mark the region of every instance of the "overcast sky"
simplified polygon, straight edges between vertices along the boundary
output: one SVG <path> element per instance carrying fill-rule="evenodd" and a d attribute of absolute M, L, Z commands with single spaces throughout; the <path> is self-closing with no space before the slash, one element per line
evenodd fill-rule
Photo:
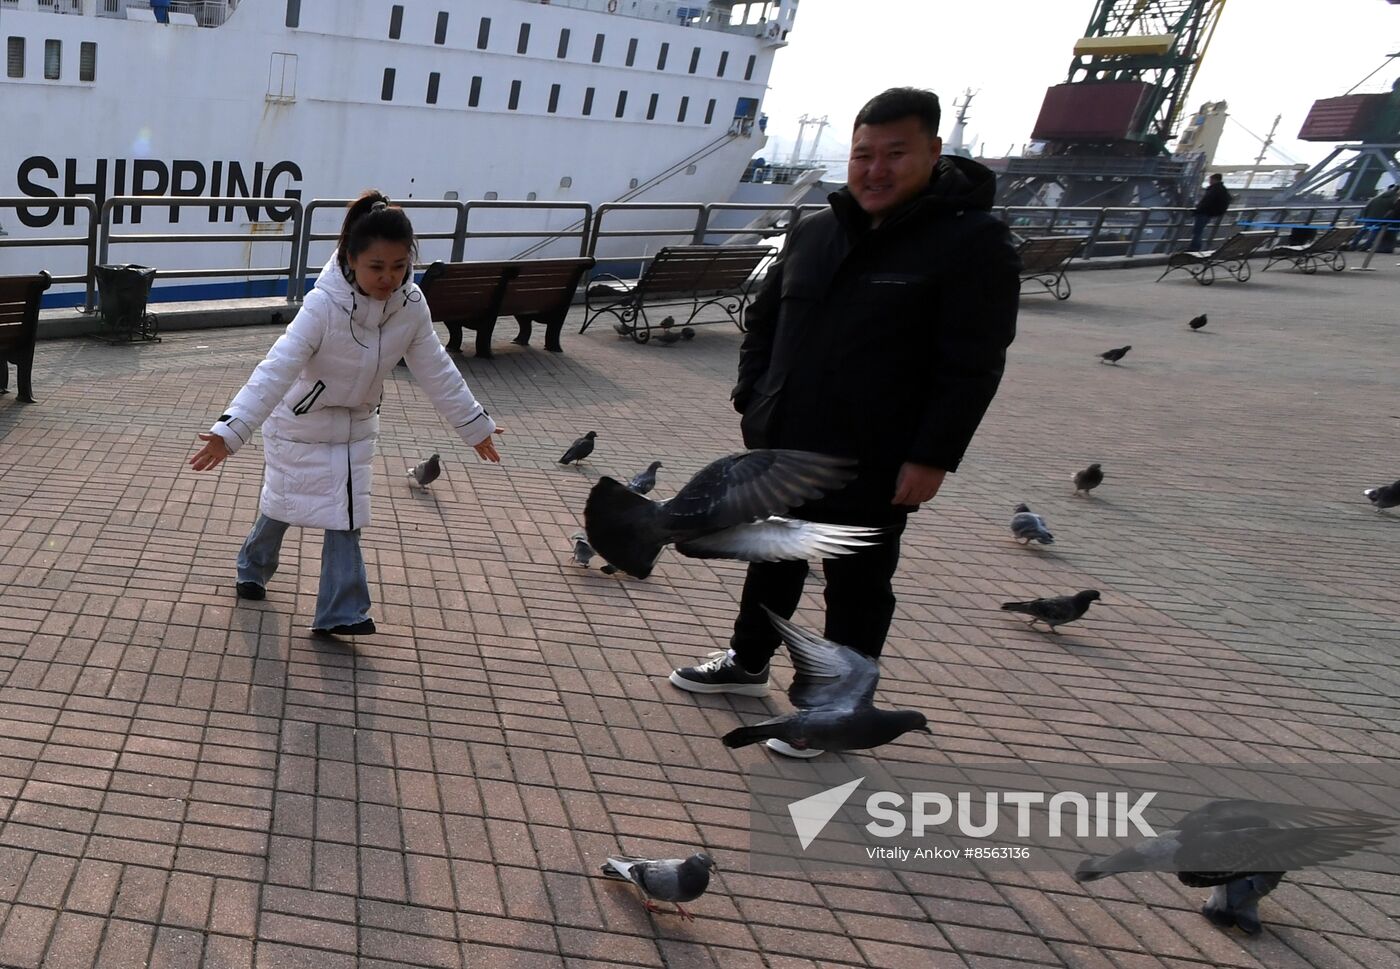
<path fill-rule="evenodd" d="M 825 158 L 845 156 L 854 114 L 869 96 L 891 86 L 910 85 L 935 89 L 944 104 L 943 136 L 951 132 L 952 103 L 966 87 L 978 92 L 969 115 L 969 142 L 988 156 L 1020 151 L 1029 138 L 1047 87 L 1066 80 L 1074 42 L 1081 37 L 1096 4 L 1088 0 L 801 0 L 788 46 L 777 53 L 764 110 L 769 116 L 767 158 L 787 161 L 802 114 L 830 117 L 818 154 Z M 1215 161 L 1225 164 L 1252 164 L 1261 146 L 1244 128 L 1263 138 L 1278 113 L 1282 116 L 1270 161 L 1320 162 L 1332 145 L 1295 139 L 1313 100 L 1344 94 L 1400 47 L 1400 5 L 1376 0 L 1228 0 L 1202 68 L 1186 98 L 1190 111 L 1206 101 L 1227 100 L 1230 117 Z M 1391 62 L 1359 90 L 1383 92 L 1400 72 L 1400 58 Z M 816 130 L 808 127 L 807 146 Z"/>

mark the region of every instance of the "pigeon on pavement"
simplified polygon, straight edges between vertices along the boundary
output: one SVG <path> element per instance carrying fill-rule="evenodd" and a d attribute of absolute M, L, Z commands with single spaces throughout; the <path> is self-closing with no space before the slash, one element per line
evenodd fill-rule
<path fill-rule="evenodd" d="M 1202 314 L 1191 319 L 1188 324 L 1192 330 L 1198 330 L 1206 326 L 1208 321 L 1207 314 Z"/>
<path fill-rule="evenodd" d="M 585 531 L 592 547 L 608 561 L 637 578 L 648 578 L 665 546 L 674 545 L 680 554 L 695 558 L 725 558 L 751 562 L 833 557 L 873 543 L 880 529 L 810 522 L 781 516 L 800 504 L 843 486 L 856 474 L 853 460 L 811 452 L 787 450 L 756 450 L 725 456 L 702 469 L 672 498 L 658 502 L 634 493 L 612 477 L 602 476 L 590 491 L 584 511 Z"/>
<path fill-rule="evenodd" d="M 575 563 L 586 568 L 596 553 L 588 542 L 582 531 L 573 533 L 570 537 L 574 542 L 573 559 Z"/>
<path fill-rule="evenodd" d="M 659 343 L 665 345 L 672 345 L 681 341 L 681 334 L 673 329 L 667 329 L 658 334 L 654 339 Z"/>
<path fill-rule="evenodd" d="M 889 743 L 912 729 L 931 734 L 925 714 L 912 710 L 883 710 L 873 706 L 873 695 L 880 677 L 876 661 L 850 647 L 818 637 L 785 620 L 764 607 L 787 646 L 796 671 L 787 694 L 798 712 L 732 730 L 722 738 L 726 747 L 737 748 L 776 738 L 797 751 L 822 750 L 867 750 Z"/>
<path fill-rule="evenodd" d="M 1082 493 L 1086 495 L 1103 482 L 1104 475 L 1100 464 L 1095 463 L 1083 470 L 1076 472 L 1073 478 L 1076 495 Z"/>
<path fill-rule="evenodd" d="M 441 476 L 441 463 L 439 454 L 434 453 L 427 459 L 408 469 L 406 474 L 421 487 L 425 487 Z"/>
<path fill-rule="evenodd" d="M 1029 544 L 1032 540 L 1047 545 L 1054 543 L 1053 535 L 1048 529 L 1042 517 L 1030 511 L 1029 507 L 1023 503 L 1017 505 L 1010 526 L 1014 536 L 1024 544 Z"/>
<path fill-rule="evenodd" d="M 638 473 L 628 483 L 627 488 L 636 494 L 645 495 L 655 488 L 657 469 L 663 466 L 662 461 L 653 461 L 646 470 Z"/>
<path fill-rule="evenodd" d="M 1002 610 L 1028 614 L 1033 617 L 1030 624 L 1033 626 L 1037 621 L 1046 623 L 1052 632 L 1056 632 L 1056 627 L 1079 619 L 1087 612 L 1090 603 L 1100 598 L 1100 593 L 1095 590 L 1084 590 L 1072 596 L 1065 596 L 1042 598 L 1026 601 L 1018 601 L 1007 602 L 1000 605 Z"/>
<path fill-rule="evenodd" d="M 1131 345 L 1127 345 L 1120 348 L 1114 348 L 1099 354 L 1102 360 L 1116 365 L 1131 349 Z"/>
<path fill-rule="evenodd" d="M 601 867 L 604 874 L 611 878 L 629 882 L 638 888 L 642 895 L 646 909 L 650 912 L 659 914 L 663 911 L 654 902 L 659 901 L 671 902 L 683 919 L 694 921 L 695 916 L 686 910 L 682 904 L 699 898 L 708 887 L 712 871 L 719 867 L 707 852 L 698 852 L 685 859 L 651 860 L 625 856 L 609 857 Z"/>
<path fill-rule="evenodd" d="M 1364 492 L 1365 496 L 1371 501 L 1378 511 L 1400 506 L 1400 479 L 1391 484 L 1369 489 Z"/>
<path fill-rule="evenodd" d="M 579 462 L 586 458 L 593 452 L 597 435 L 597 431 L 590 431 L 574 441 L 559 460 L 558 464 L 565 465 Z"/>
<path fill-rule="evenodd" d="M 687 326 L 681 329 L 680 334 L 682 339 L 688 341 L 694 339 L 696 335 L 696 331 L 692 328 Z"/>
<path fill-rule="evenodd" d="M 1279 803 L 1233 799 L 1213 801 L 1185 815 L 1176 826 L 1111 856 L 1084 860 L 1073 875 L 1077 882 L 1090 882 L 1110 875 L 1137 871 L 1174 872 L 1181 883 L 1190 887 L 1213 887 L 1212 895 L 1200 911 L 1212 923 L 1222 928 L 1237 927 L 1252 936 L 1261 930 L 1257 904 L 1275 888 L 1289 870 L 1336 860 L 1386 840 L 1391 831 L 1381 816 L 1362 811 L 1342 809 L 1317 809 Z"/>

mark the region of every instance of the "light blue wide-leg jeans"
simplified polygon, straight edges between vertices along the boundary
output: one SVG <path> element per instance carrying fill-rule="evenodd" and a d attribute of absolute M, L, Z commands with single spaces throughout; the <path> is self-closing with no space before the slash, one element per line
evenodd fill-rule
<path fill-rule="evenodd" d="M 359 623 L 367 618 L 371 604 L 367 579 L 360 543 L 360 530 L 326 530 L 323 538 L 322 563 L 314 629 L 326 629 Z M 277 571 L 281 546 L 288 524 L 260 514 L 241 549 L 237 562 L 237 582 L 253 582 L 265 587 Z"/>

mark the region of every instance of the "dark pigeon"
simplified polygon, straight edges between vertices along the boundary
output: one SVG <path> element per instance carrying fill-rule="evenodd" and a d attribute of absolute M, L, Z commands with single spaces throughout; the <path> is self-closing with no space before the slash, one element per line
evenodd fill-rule
<path fill-rule="evenodd" d="M 727 747 L 738 748 L 775 738 L 798 750 L 868 750 L 891 742 L 907 732 L 916 730 L 931 734 L 925 714 L 911 710 L 883 710 L 873 706 L 873 696 L 880 677 L 876 661 L 854 649 L 814 636 L 764 608 L 789 649 L 795 672 L 787 695 L 799 712 L 730 731 L 722 740 Z"/>
<path fill-rule="evenodd" d="M 1087 494 L 1100 485 L 1105 478 L 1100 464 L 1094 463 L 1087 468 L 1076 473 L 1073 477 L 1076 495 L 1082 493 Z"/>
<path fill-rule="evenodd" d="M 561 465 L 576 464 L 593 453 L 597 431 L 590 431 L 574 441 L 558 461 Z"/>
<path fill-rule="evenodd" d="M 654 901 L 671 902 L 683 919 L 694 921 L 695 916 L 686 910 L 682 904 L 699 898 L 708 888 L 712 870 L 717 870 L 717 865 L 708 853 L 698 852 L 685 859 L 652 860 L 625 856 L 609 857 L 601 867 L 604 874 L 611 878 L 628 881 L 641 891 L 647 911 L 658 914 L 663 912 Z"/>
<path fill-rule="evenodd" d="M 667 544 L 688 557 L 767 561 L 834 557 L 871 543 L 879 529 L 808 522 L 782 516 L 798 505 L 844 486 L 856 474 L 853 460 L 810 452 L 786 450 L 756 450 L 734 454 L 711 463 L 694 476 L 673 498 L 658 502 L 634 493 L 612 477 L 604 476 L 591 488 L 584 511 L 586 536 L 595 550 L 612 564 L 638 578 L 647 578 Z"/>
<path fill-rule="evenodd" d="M 1006 602 L 1001 605 L 1002 610 L 1027 614 L 1033 617 L 1030 625 L 1034 625 L 1037 621 L 1046 623 L 1052 632 L 1056 632 L 1056 627 L 1079 619 L 1086 613 L 1091 603 L 1101 597 L 1097 590 L 1084 590 L 1072 596 L 1051 597 L 1019 602 Z"/>
<path fill-rule="evenodd" d="M 1014 536 L 1024 544 L 1029 544 L 1032 540 L 1047 545 L 1054 543 L 1053 535 L 1048 529 L 1042 517 L 1030 511 L 1029 507 L 1023 503 L 1017 505 L 1010 526 Z"/>
<path fill-rule="evenodd" d="M 688 341 L 694 339 L 696 335 L 696 331 L 692 328 L 687 326 L 681 329 L 680 334 L 682 339 Z"/>
<path fill-rule="evenodd" d="M 1131 350 L 1131 344 L 1120 348 L 1114 348 L 1099 354 L 1100 358 L 1105 362 L 1116 364 Z"/>
<path fill-rule="evenodd" d="M 672 329 L 667 329 L 658 334 L 654 339 L 659 343 L 665 345 L 672 345 L 680 342 L 681 338 L 680 333 Z"/>
<path fill-rule="evenodd" d="M 1192 330 L 1198 330 L 1206 326 L 1208 321 L 1207 314 L 1202 314 L 1191 319 L 1188 324 Z"/>
<path fill-rule="evenodd" d="M 1387 840 L 1391 827 L 1380 815 L 1345 809 L 1316 809 L 1277 803 L 1234 799 L 1213 801 L 1185 815 L 1175 827 L 1111 856 L 1082 861 L 1073 876 L 1081 884 L 1111 875 L 1137 871 L 1174 872 L 1181 883 L 1190 887 L 1213 887 L 1212 895 L 1202 908 L 1202 915 L 1221 928 L 1237 927 L 1251 936 L 1261 931 L 1258 902 L 1274 890 L 1288 871 L 1332 861 Z"/>
<path fill-rule="evenodd" d="M 631 479 L 627 485 L 628 489 L 637 494 L 645 495 L 654 489 L 656 482 L 656 471 L 663 466 L 662 461 L 653 461 L 644 472 L 640 472 Z"/>
<path fill-rule="evenodd" d="M 439 454 L 434 453 L 427 459 L 407 470 L 407 475 L 421 487 L 425 487 L 441 476 L 441 463 Z"/>
<path fill-rule="evenodd" d="M 1369 489 L 1364 492 L 1365 496 L 1371 501 L 1378 511 L 1400 506 L 1400 479 L 1392 484 Z"/>

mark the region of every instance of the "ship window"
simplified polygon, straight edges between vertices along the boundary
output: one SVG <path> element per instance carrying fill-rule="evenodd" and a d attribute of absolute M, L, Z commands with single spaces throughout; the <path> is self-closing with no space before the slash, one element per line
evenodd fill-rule
<path fill-rule="evenodd" d="M 446 191 L 443 196 L 444 200 L 459 200 L 459 192 L 455 190 Z"/>
<path fill-rule="evenodd" d="M 680 101 L 680 105 L 678 111 L 677 122 L 681 123 L 685 122 L 688 109 L 689 96 L 683 96 Z"/>
<path fill-rule="evenodd" d="M 529 39 L 531 27 L 530 23 L 522 23 L 520 29 L 518 38 L 517 49 L 517 54 L 526 54 L 528 50 Z"/>
<path fill-rule="evenodd" d="M 526 201 L 536 201 L 538 197 L 537 192 L 532 191 L 528 193 L 527 192 Z"/>
<path fill-rule="evenodd" d="M 46 39 L 45 44 L 44 69 L 44 79 L 60 79 L 61 73 L 61 41 L 57 39 Z"/>
<path fill-rule="evenodd" d="M 570 30 L 567 28 L 562 28 L 560 34 L 557 51 L 557 58 L 562 59 L 567 57 L 570 35 Z"/>
<path fill-rule="evenodd" d="M 474 76 L 470 84 L 469 99 L 468 103 L 469 107 L 477 107 L 479 104 L 482 85 L 482 76 Z"/>
<path fill-rule="evenodd" d="M 547 111 L 550 113 L 556 113 L 561 89 L 561 85 L 554 83 L 551 87 Z"/>
<path fill-rule="evenodd" d="M 428 104 L 436 104 L 438 101 L 440 78 L 440 72 L 430 72 L 428 80 L 426 99 Z"/>
<path fill-rule="evenodd" d="M 96 55 L 96 42 L 82 42 L 80 46 L 80 81 L 91 82 L 95 80 Z"/>
<path fill-rule="evenodd" d="M 484 199 L 489 201 L 498 199 L 498 192 L 494 191 L 489 191 L 484 194 Z"/>
<path fill-rule="evenodd" d="M 402 26 L 404 7 L 400 4 L 394 4 L 391 9 L 391 14 L 388 35 L 390 39 L 400 39 Z"/>
<path fill-rule="evenodd" d="M 585 93 L 582 110 L 582 115 L 587 116 L 591 115 L 592 111 L 595 92 L 595 87 L 587 87 Z"/>
<path fill-rule="evenodd" d="M 477 48 L 482 50 L 487 49 L 489 38 L 491 22 L 490 17 L 482 17 L 480 21 L 477 43 Z"/>
<path fill-rule="evenodd" d="M 634 67 L 638 44 L 638 38 L 631 38 L 629 41 L 626 58 L 625 65 L 629 67 Z"/>
<path fill-rule="evenodd" d="M 647 120 L 654 120 L 659 100 L 659 95 L 656 93 L 652 93 L 650 97 L 647 114 Z"/>
<path fill-rule="evenodd" d="M 716 106 L 716 99 L 710 99 L 708 103 L 705 118 L 705 124 L 708 125 L 712 123 L 714 113 Z"/>
<path fill-rule="evenodd" d="M 657 65 L 657 70 L 664 70 L 666 65 L 667 58 L 669 50 L 669 43 L 661 43 Z"/>
<path fill-rule="evenodd" d="M 301 4 L 300 0 L 287 0 L 285 24 L 288 28 L 295 28 L 299 27 L 300 8 Z"/>
<path fill-rule="evenodd" d="M 695 164 L 691 164 L 686 167 L 685 174 L 688 175 L 692 175 L 696 174 L 697 170 L 697 166 Z"/>
<path fill-rule="evenodd" d="M 701 47 L 695 47 L 693 50 L 689 66 L 688 73 L 693 74 L 697 72 L 701 51 Z"/>
<path fill-rule="evenodd" d="M 624 90 L 619 92 L 615 114 L 615 118 L 622 118 L 625 114 L 627 98 L 627 91 Z"/>
<path fill-rule="evenodd" d="M 722 51 L 720 55 L 717 71 L 717 77 L 723 78 L 726 70 L 729 53 L 728 51 Z"/>
<path fill-rule="evenodd" d="M 634 189 L 638 187 L 639 181 L 636 177 L 629 179 L 629 189 Z"/>
<path fill-rule="evenodd" d="M 434 43 L 438 45 L 445 45 L 449 15 L 448 11 L 439 11 L 437 17 Z"/>
<path fill-rule="evenodd" d="M 508 104 L 508 110 L 515 110 L 518 108 L 522 84 L 520 80 L 512 80 Z"/>
<path fill-rule="evenodd" d="M 23 78 L 25 67 L 25 37 L 10 36 L 7 43 L 7 76 L 11 78 Z"/>
<path fill-rule="evenodd" d="M 603 56 L 605 40 L 605 35 L 599 32 L 595 37 L 595 42 L 592 55 L 592 63 L 600 63 Z"/>
<path fill-rule="evenodd" d="M 381 100 L 386 101 L 391 101 L 393 96 L 395 76 L 396 72 L 394 68 L 385 68 L 383 78 L 381 92 Z"/>
<path fill-rule="evenodd" d="M 565 176 L 560 179 L 559 187 L 562 189 L 566 189 L 572 186 L 572 176 Z"/>
<path fill-rule="evenodd" d="M 756 55 L 750 55 L 747 60 L 744 80 L 752 80 L 753 73 L 756 65 Z"/>

